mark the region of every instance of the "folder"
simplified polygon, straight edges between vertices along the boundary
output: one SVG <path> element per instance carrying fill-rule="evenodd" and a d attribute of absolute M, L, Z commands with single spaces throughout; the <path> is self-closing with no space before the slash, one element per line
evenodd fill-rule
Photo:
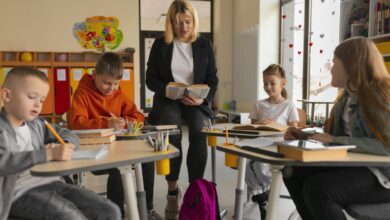
<path fill-rule="evenodd" d="M 134 73 L 133 69 L 125 68 L 123 71 L 123 76 L 121 81 L 120 82 L 120 89 L 128 98 L 134 102 Z"/>
<path fill-rule="evenodd" d="M 67 112 L 70 107 L 70 90 L 69 73 L 69 69 L 65 67 L 61 67 L 59 68 L 55 68 L 54 71 L 54 75 L 55 95 L 55 113 L 59 115 L 63 114 L 63 113 Z"/>
<path fill-rule="evenodd" d="M 0 68 L 0 85 L 2 85 L 4 81 L 6 76 L 8 73 L 13 67 L 4 67 Z"/>
<path fill-rule="evenodd" d="M 40 68 L 38 69 L 47 75 L 49 82 L 49 88 L 50 86 L 49 92 L 44 103 L 43 104 L 41 114 L 53 114 L 54 112 L 54 78 L 50 68 Z"/>
<path fill-rule="evenodd" d="M 76 90 L 83 75 L 86 74 L 86 70 L 83 68 L 72 68 L 70 71 L 70 77 L 69 77 L 71 92 L 70 97 L 70 101 L 72 101 L 73 95 Z"/>

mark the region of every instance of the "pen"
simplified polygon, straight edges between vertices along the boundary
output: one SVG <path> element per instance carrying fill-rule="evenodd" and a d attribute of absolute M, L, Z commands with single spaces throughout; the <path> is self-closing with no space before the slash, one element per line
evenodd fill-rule
<path fill-rule="evenodd" d="M 56 138 L 61 144 L 65 144 L 64 140 L 63 140 L 51 125 L 45 120 L 44 121 L 44 122 L 46 126 L 49 130 Z"/>
<path fill-rule="evenodd" d="M 225 124 L 225 129 L 226 141 L 226 145 L 230 144 L 229 143 L 228 134 L 227 124 Z"/>

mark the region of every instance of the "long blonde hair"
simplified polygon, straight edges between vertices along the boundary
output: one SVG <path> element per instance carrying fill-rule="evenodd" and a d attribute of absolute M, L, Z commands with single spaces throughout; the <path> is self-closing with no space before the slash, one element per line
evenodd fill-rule
<path fill-rule="evenodd" d="M 173 40 L 175 36 L 173 24 L 173 19 L 177 19 L 177 14 L 179 13 L 183 13 L 192 16 L 193 20 L 193 30 L 191 34 L 191 42 L 193 42 L 197 39 L 198 35 L 198 29 L 199 25 L 198 16 L 196 11 L 194 7 L 189 1 L 183 0 L 176 0 L 171 3 L 171 4 L 168 10 L 165 25 L 165 30 L 164 37 L 165 43 L 170 44 Z"/>
<path fill-rule="evenodd" d="M 286 82 L 286 78 L 285 71 L 280 65 L 274 64 L 270 64 L 263 72 L 263 76 L 266 75 L 274 75 L 278 77 Z M 282 97 L 286 99 L 288 98 L 288 94 L 286 88 L 283 88 L 281 92 Z"/>
<path fill-rule="evenodd" d="M 351 92 L 356 95 L 366 123 L 367 123 L 369 128 L 373 131 L 375 135 L 385 146 L 390 145 L 390 129 L 385 129 L 382 127 L 390 127 L 382 124 L 387 121 L 390 110 L 390 77 L 387 69 L 384 63 L 383 57 L 373 42 L 369 39 L 365 37 L 357 37 L 346 40 L 336 47 L 334 52 L 334 56 L 340 59 L 348 76 L 347 88 Z M 333 111 L 331 115 L 332 123 L 334 116 Z M 340 102 L 340 98 L 336 102 Z"/>

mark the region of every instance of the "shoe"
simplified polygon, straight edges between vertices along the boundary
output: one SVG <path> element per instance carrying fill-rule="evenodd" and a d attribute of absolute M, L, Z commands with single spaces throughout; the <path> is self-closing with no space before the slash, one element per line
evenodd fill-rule
<path fill-rule="evenodd" d="M 148 220 L 163 220 L 163 217 L 157 213 L 153 208 L 152 210 L 148 210 Z"/>
<path fill-rule="evenodd" d="M 167 204 L 165 210 L 165 219 L 168 220 L 176 220 L 178 219 L 180 203 L 181 203 L 182 195 L 180 188 L 178 188 L 178 194 L 175 196 L 173 196 L 167 195 Z"/>

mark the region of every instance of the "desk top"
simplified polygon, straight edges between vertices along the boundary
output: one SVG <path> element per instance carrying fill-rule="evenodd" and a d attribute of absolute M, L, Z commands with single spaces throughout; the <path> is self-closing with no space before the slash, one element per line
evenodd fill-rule
<path fill-rule="evenodd" d="M 253 130 L 249 131 L 239 130 L 229 130 L 228 135 L 230 137 L 244 138 L 249 139 L 261 137 L 274 136 L 279 136 L 284 134 L 284 132 L 274 131 L 267 131 Z M 202 130 L 202 133 L 206 134 L 208 136 L 213 136 L 224 137 L 226 136 L 225 132 L 221 130 L 217 130 L 211 131 Z"/>
<path fill-rule="evenodd" d="M 296 100 L 304 103 L 308 103 L 321 104 L 334 104 L 334 101 L 318 101 L 312 100 L 303 99 L 299 100 Z"/>
<path fill-rule="evenodd" d="M 97 160 L 82 160 L 60 161 L 54 161 L 36 165 L 31 168 L 31 174 L 37 176 L 59 176 L 77 173 L 79 172 L 99 170 L 139 163 L 150 162 L 166 158 L 173 158 L 179 155 L 179 151 L 175 147 L 171 146 L 169 151 L 161 152 L 154 152 L 152 147 L 144 140 L 129 140 L 125 141 L 117 141 L 109 145 L 109 151 L 105 156 Z M 96 147 L 97 146 L 82 146 L 81 149 Z"/>
<path fill-rule="evenodd" d="M 301 166 L 341 166 L 358 167 L 358 166 L 386 167 L 390 166 L 390 156 L 382 156 L 367 154 L 349 152 L 346 158 L 335 160 L 320 161 L 308 162 L 299 161 L 287 158 L 280 158 L 256 153 L 241 149 L 235 146 L 228 146 L 218 145 L 217 150 L 237 155 L 243 157 L 251 159 L 256 161 L 265 162 L 272 164 L 280 165 Z M 262 148 L 262 149 L 271 151 L 276 152 L 276 146 L 270 146 Z"/>

